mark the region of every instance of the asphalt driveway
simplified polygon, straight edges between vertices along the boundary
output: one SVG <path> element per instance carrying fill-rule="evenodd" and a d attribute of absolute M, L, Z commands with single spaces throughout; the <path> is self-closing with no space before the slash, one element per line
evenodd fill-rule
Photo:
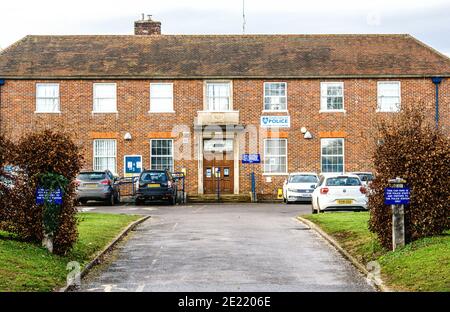
<path fill-rule="evenodd" d="M 331 246 L 314 232 L 293 218 L 297 215 L 310 212 L 310 205 L 254 204 L 210 204 L 172 207 L 164 206 L 136 207 L 132 206 L 108 207 L 83 207 L 92 212 L 109 212 L 143 214 L 150 214 L 152 218 L 140 225 L 133 231 L 125 242 L 121 243 L 109 263 L 93 270 L 83 281 L 81 291 L 374 291 L 365 281 L 364 277 Z"/>

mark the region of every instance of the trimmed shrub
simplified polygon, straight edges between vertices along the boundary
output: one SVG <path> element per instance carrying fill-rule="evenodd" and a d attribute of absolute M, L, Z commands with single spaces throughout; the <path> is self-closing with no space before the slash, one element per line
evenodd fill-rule
<path fill-rule="evenodd" d="M 379 138 L 374 157 L 374 167 L 377 175 L 371 185 L 371 191 L 368 204 L 370 215 L 369 227 L 372 232 L 376 233 L 382 245 L 387 248 L 392 248 L 392 214 L 390 206 L 384 205 L 384 188 L 389 187 L 388 180 L 397 177 L 405 178 L 411 190 L 411 203 L 405 207 L 405 226 L 407 243 L 428 236 L 438 235 L 450 227 L 450 141 L 448 137 L 435 127 L 433 123 L 429 121 L 424 109 L 408 107 L 404 107 L 401 112 L 390 118 L 382 120 L 378 126 Z"/>
<path fill-rule="evenodd" d="M 57 228 L 53 238 L 53 253 L 64 254 L 71 248 L 77 238 L 77 226 L 75 199 L 75 179 L 82 165 L 83 158 L 80 149 L 67 134 L 54 132 L 50 129 L 30 134 L 21 138 L 16 146 L 16 151 L 13 158 L 13 163 L 20 168 L 20 176 L 14 188 L 14 193 L 11 197 L 15 209 L 10 209 L 7 217 L 8 221 L 4 226 L 5 230 L 16 233 L 27 240 L 42 241 L 43 237 L 43 205 L 35 205 L 35 194 L 39 178 L 44 174 L 50 173 L 64 176 L 69 182 L 64 193 Z"/>

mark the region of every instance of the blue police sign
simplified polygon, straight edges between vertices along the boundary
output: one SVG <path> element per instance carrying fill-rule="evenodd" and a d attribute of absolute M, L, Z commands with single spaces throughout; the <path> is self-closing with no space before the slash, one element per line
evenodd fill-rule
<path fill-rule="evenodd" d="M 408 188 L 385 188 L 384 193 L 384 203 L 387 205 L 405 205 L 410 203 L 410 189 Z"/>
<path fill-rule="evenodd" d="M 63 192 L 60 188 L 56 189 L 48 195 L 49 192 L 50 191 L 41 187 L 38 187 L 36 191 L 36 205 L 40 205 L 44 204 L 46 196 L 49 195 L 48 197 L 49 201 L 57 205 L 61 205 L 62 203 Z"/>
<path fill-rule="evenodd" d="M 260 154 L 243 154 L 242 157 L 242 163 L 245 164 L 250 164 L 261 163 L 261 161 Z"/>

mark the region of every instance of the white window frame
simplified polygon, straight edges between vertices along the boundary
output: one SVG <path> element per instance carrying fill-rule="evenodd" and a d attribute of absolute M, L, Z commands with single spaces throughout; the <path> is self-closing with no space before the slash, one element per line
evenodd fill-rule
<path fill-rule="evenodd" d="M 288 97 L 288 93 L 287 86 L 288 88 L 287 82 L 274 82 L 268 81 L 270 82 L 264 82 L 263 87 L 263 112 L 287 112 L 288 110 L 288 100 L 287 102 Z M 279 97 L 284 97 L 285 99 L 285 109 L 276 110 L 272 109 L 266 109 L 266 102 L 265 104 L 266 97 L 277 97 L 279 96 L 274 96 L 266 95 L 266 84 L 276 84 L 276 83 L 280 84 L 284 84 L 285 88 L 285 95 Z"/>
<path fill-rule="evenodd" d="M 149 113 L 175 113 L 174 108 L 174 94 L 173 83 L 157 82 L 154 83 L 150 83 L 150 89 L 149 87 L 150 93 L 150 106 Z M 156 86 L 159 85 L 170 85 L 171 87 L 171 94 L 170 101 L 171 99 L 170 108 L 166 110 L 152 110 L 152 98 L 155 99 L 169 99 L 164 97 L 165 98 L 157 97 L 159 98 L 153 97 L 152 86 Z"/>
<path fill-rule="evenodd" d="M 319 113 L 325 112 L 323 113 L 332 112 L 346 112 L 345 107 L 345 87 L 344 82 L 333 81 L 330 81 L 326 82 L 321 82 L 320 85 L 320 108 Z M 328 96 L 324 96 L 322 93 L 323 87 L 329 85 L 340 85 L 342 88 L 342 108 L 340 109 L 328 109 L 327 106 L 327 100 Z"/>
<path fill-rule="evenodd" d="M 172 168 L 169 168 L 169 171 L 173 173 L 175 165 L 174 160 L 175 162 L 174 155 L 174 140 L 172 139 L 167 139 L 163 138 L 159 139 L 154 138 L 156 139 L 150 139 L 150 169 L 153 169 L 152 160 L 153 157 L 159 158 L 166 157 L 171 157 L 172 159 Z M 152 145 L 153 141 L 170 141 L 172 142 L 171 147 L 172 145 L 171 151 L 171 155 L 152 155 Z M 158 169 L 154 169 L 155 170 L 162 170 L 164 169 L 156 168 Z"/>
<path fill-rule="evenodd" d="M 61 113 L 60 104 L 60 84 L 58 83 L 36 83 L 35 96 L 35 113 L 43 113 L 48 114 L 57 113 Z M 56 98 L 43 98 L 46 99 L 57 99 L 58 104 L 57 105 L 57 110 L 53 111 L 49 111 L 39 110 L 38 107 L 38 100 L 40 99 L 38 96 L 38 88 L 42 86 L 50 86 L 57 87 L 58 95 L 58 97 Z"/>
<path fill-rule="evenodd" d="M 99 170 L 101 169 L 97 169 L 95 163 L 96 158 L 114 158 L 114 169 L 110 168 L 106 168 L 114 174 L 117 174 L 117 140 L 115 139 L 94 139 L 93 142 L 93 165 L 92 167 L 94 171 Z M 105 156 L 96 156 L 96 142 L 98 141 L 112 141 L 116 142 L 114 144 L 115 149 L 114 150 L 114 156 L 109 156 L 111 155 Z"/>
<path fill-rule="evenodd" d="M 320 169 L 322 173 L 333 173 L 331 172 L 324 172 L 323 169 L 323 156 L 342 156 L 342 172 L 332 172 L 335 173 L 345 173 L 345 139 L 343 138 L 321 138 L 320 141 Z M 324 140 L 342 140 L 342 155 L 338 154 L 333 154 L 323 155 L 322 152 L 323 148 L 323 144 Z"/>
<path fill-rule="evenodd" d="M 401 108 L 401 101 L 402 103 L 401 96 L 401 82 L 399 81 L 392 81 L 388 80 L 386 81 L 378 81 L 377 84 L 377 107 L 376 112 L 393 112 L 391 113 L 399 112 Z M 397 84 L 398 86 L 398 91 L 399 107 L 396 109 L 398 110 L 385 110 L 381 108 L 380 101 L 382 96 L 380 96 L 380 85 L 383 84 Z"/>
<path fill-rule="evenodd" d="M 287 138 L 266 138 L 265 140 L 264 138 L 263 150 L 264 154 L 263 155 L 263 175 L 271 176 L 282 175 L 288 175 L 288 142 Z M 270 140 L 282 140 L 286 142 L 286 154 L 284 155 L 271 155 L 271 157 L 281 157 L 285 156 L 286 160 L 286 171 L 284 172 L 267 172 L 266 169 L 266 142 Z"/>
<path fill-rule="evenodd" d="M 209 81 L 205 81 L 204 86 L 204 111 L 213 112 L 228 112 L 233 111 L 233 84 L 231 80 L 211 80 Z M 228 96 L 229 101 L 228 106 L 228 110 L 211 110 L 209 104 L 208 89 L 208 85 L 210 84 L 228 84 L 229 88 L 229 98 Z"/>
<path fill-rule="evenodd" d="M 111 83 L 107 82 L 109 83 L 93 83 L 93 108 L 92 113 L 118 113 L 117 108 L 117 83 Z M 96 95 L 96 86 L 99 85 L 110 85 L 114 86 L 114 98 L 110 98 L 110 99 L 114 99 L 114 106 L 111 110 L 105 111 L 107 110 L 103 111 L 96 110 L 96 105 L 95 103 L 97 98 Z"/>

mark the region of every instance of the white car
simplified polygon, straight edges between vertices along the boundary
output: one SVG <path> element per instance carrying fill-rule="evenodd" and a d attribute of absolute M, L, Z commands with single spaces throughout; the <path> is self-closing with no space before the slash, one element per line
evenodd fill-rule
<path fill-rule="evenodd" d="M 367 189 L 358 176 L 353 174 L 338 174 L 332 174 L 322 175 L 316 188 L 312 194 L 312 213 L 325 212 L 323 211 L 352 210 L 367 210 Z"/>
<path fill-rule="evenodd" d="M 292 202 L 311 202 L 311 196 L 319 180 L 317 174 L 312 172 L 297 172 L 289 174 L 288 178 L 283 185 L 283 198 L 284 202 L 288 204 Z"/>
<path fill-rule="evenodd" d="M 358 176 L 361 180 L 361 181 L 365 186 L 369 186 L 369 185 L 374 178 L 374 177 L 373 173 L 369 172 L 352 172 L 348 174 L 354 174 Z"/>

